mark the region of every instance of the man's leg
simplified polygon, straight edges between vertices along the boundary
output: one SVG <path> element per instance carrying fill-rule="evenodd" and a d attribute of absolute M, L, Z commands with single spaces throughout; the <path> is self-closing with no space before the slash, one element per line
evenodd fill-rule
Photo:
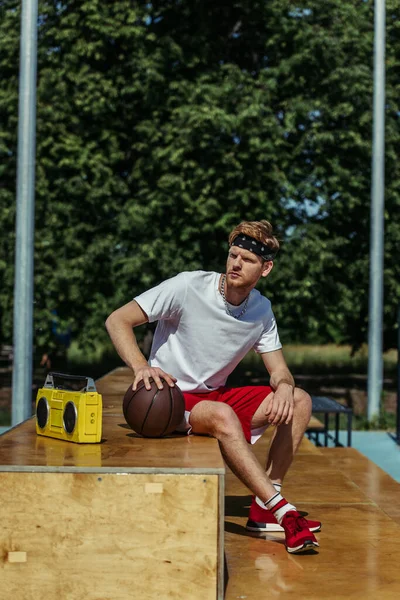
<path fill-rule="evenodd" d="M 189 420 L 193 433 L 211 435 L 218 440 L 222 454 L 226 463 L 236 476 L 257 496 L 265 501 L 275 495 L 276 491 L 267 475 L 250 448 L 246 440 L 239 420 L 232 408 L 225 404 L 211 401 L 201 401 L 192 408 Z"/>
<path fill-rule="evenodd" d="M 276 427 L 269 451 L 267 460 L 266 469 L 270 479 L 274 483 L 282 484 L 282 481 L 292 462 L 295 454 L 300 444 L 310 420 L 312 405 L 310 396 L 303 390 L 299 388 L 295 388 L 294 393 L 294 408 L 293 419 L 289 424 Z M 269 423 L 265 414 L 268 400 L 264 400 L 260 405 L 253 417 L 251 425 L 252 429 L 258 428 Z"/>
<path fill-rule="evenodd" d="M 269 476 L 276 490 L 281 492 L 282 481 L 292 462 L 294 456 L 303 437 L 311 415 L 311 399 L 309 395 L 299 388 L 295 388 L 294 397 L 295 402 L 293 420 L 287 425 L 280 425 L 275 430 L 268 455 L 266 469 Z M 283 529 L 271 513 L 260 507 L 257 501 L 253 499 L 246 528 L 251 531 L 261 532 L 266 531 L 282 531 Z M 268 403 L 266 398 L 260 405 L 253 417 L 251 425 L 252 429 L 264 426 L 268 423 L 265 412 Z M 307 525 L 311 532 L 315 532 L 321 530 L 321 525 L 319 521 L 308 520 Z"/>
<path fill-rule="evenodd" d="M 249 447 L 243 432 L 241 423 L 232 408 L 226 404 L 210 401 L 202 401 L 194 406 L 190 414 L 189 420 L 193 433 L 202 434 L 210 434 L 218 440 L 222 454 L 227 464 L 233 472 L 260 500 L 263 506 L 272 512 L 285 531 L 286 539 L 286 549 L 291 553 L 303 552 L 309 548 L 318 546 L 318 542 L 309 530 L 307 522 L 302 518 L 293 505 L 289 504 L 273 486 L 271 481 Z"/>

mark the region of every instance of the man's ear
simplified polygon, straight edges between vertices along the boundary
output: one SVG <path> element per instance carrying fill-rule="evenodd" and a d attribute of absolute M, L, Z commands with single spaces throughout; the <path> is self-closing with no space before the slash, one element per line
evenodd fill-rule
<path fill-rule="evenodd" d="M 263 266 L 263 270 L 261 275 L 262 277 L 266 277 L 271 271 L 273 267 L 273 261 L 265 261 Z"/>

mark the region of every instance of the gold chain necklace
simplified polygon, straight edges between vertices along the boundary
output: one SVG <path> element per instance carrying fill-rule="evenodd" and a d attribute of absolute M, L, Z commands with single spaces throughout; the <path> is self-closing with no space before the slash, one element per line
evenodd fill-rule
<path fill-rule="evenodd" d="M 238 315 L 233 314 L 230 308 L 226 299 L 224 290 L 225 286 L 226 277 L 227 276 L 223 275 L 221 280 L 220 293 L 224 302 L 226 311 L 229 315 L 236 319 L 240 319 L 245 313 L 247 309 L 249 298 L 249 294 L 246 298 L 244 302 L 244 305 L 241 311 Z"/>

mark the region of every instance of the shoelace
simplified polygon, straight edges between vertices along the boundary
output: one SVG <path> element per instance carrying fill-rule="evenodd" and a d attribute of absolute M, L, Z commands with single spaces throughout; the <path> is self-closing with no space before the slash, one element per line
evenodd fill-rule
<path fill-rule="evenodd" d="M 285 528 L 288 530 L 291 535 L 293 535 L 297 532 L 301 532 L 305 529 L 309 529 L 306 521 L 303 517 L 299 516 L 298 517 L 292 516 L 287 516 L 285 520 Z"/>

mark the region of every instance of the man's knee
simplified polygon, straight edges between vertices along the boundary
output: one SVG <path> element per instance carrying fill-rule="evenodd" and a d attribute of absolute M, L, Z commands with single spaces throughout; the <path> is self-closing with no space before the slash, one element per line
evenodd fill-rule
<path fill-rule="evenodd" d="M 311 397 L 308 393 L 303 390 L 299 388 L 295 388 L 294 393 L 294 410 L 310 417 L 312 410 L 312 402 Z"/>
<path fill-rule="evenodd" d="M 198 432 L 207 433 L 217 438 L 235 434 L 241 427 L 239 419 L 231 407 L 226 404 L 209 401 L 201 401 L 191 410 L 190 421 L 194 432 Z"/>

